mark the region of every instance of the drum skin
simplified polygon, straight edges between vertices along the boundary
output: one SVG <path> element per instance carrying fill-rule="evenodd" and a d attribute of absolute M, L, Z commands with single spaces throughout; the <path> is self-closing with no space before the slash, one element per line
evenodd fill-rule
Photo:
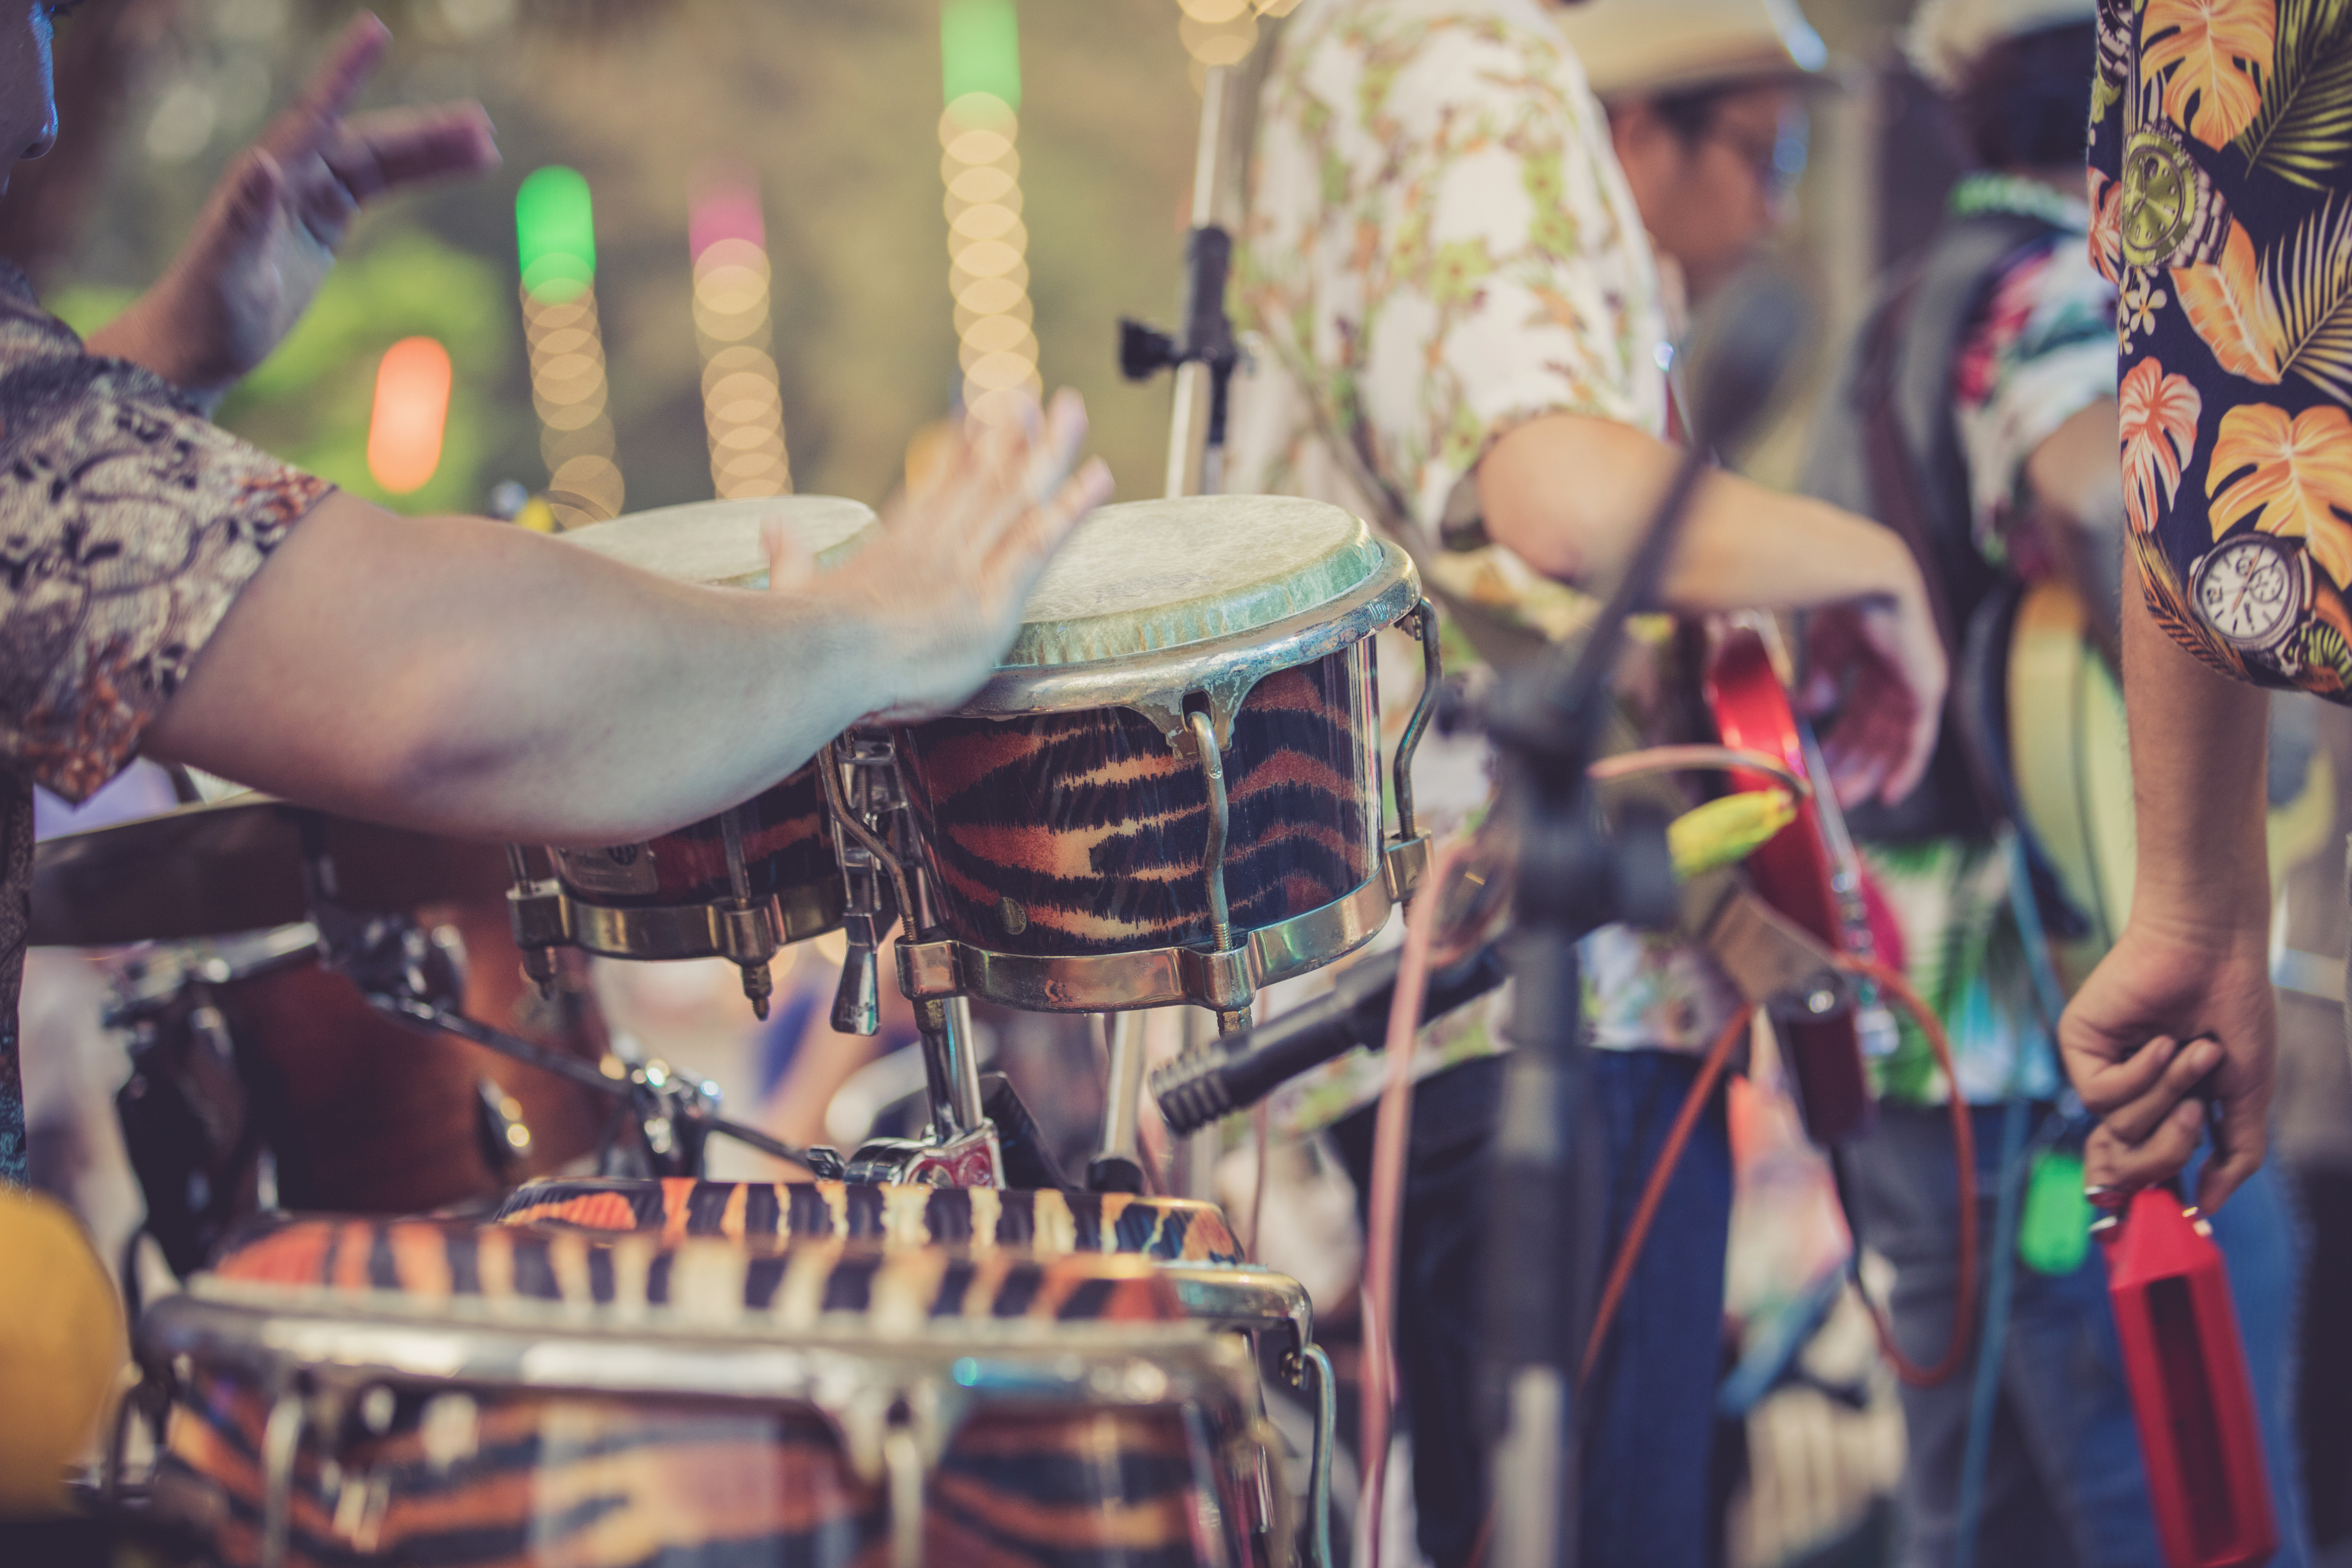
<path fill-rule="evenodd" d="M 1034 956 L 1069 956 L 1208 943 L 1213 939 L 1202 866 L 1209 826 L 1207 784 L 1197 761 L 1177 752 L 1153 723 L 1133 710 L 1108 707 L 1007 720 L 950 717 L 900 731 L 899 757 L 951 937 L 984 951 Z M 1343 898 L 1378 874 L 1382 807 L 1370 637 L 1321 659 L 1265 676 L 1241 704 L 1223 759 L 1231 819 L 1223 874 L 1235 931 L 1265 927 Z"/>
<path fill-rule="evenodd" d="M 590 903 L 614 908 L 669 907 L 705 903 L 733 896 L 719 816 L 714 816 L 643 844 L 552 852 L 556 874 L 569 893 Z M 793 889 L 835 882 L 840 877 L 816 763 L 812 763 L 735 809 L 741 813 L 745 867 L 750 897 L 758 900 Z"/>
<path fill-rule="evenodd" d="M 1124 1253 L 1171 1264 L 1237 1265 L 1246 1261 L 1218 1205 L 1195 1200 L 1072 1192 L 884 1186 L 837 1182 L 735 1183 L 683 1178 L 645 1179 L 550 1179 L 525 1184 L 508 1195 L 495 1216 L 502 1224 L 656 1233 L 667 1237 L 837 1238 L 893 1247 L 940 1245 L 1018 1247 L 1042 1258 L 1080 1253 Z"/>
<path fill-rule="evenodd" d="M 877 1566 L 889 1559 L 885 1488 L 853 1470 L 833 1425 L 811 1405 L 488 1389 L 454 1381 L 398 1389 L 389 1421 L 372 1432 L 355 1416 L 331 1439 L 305 1442 L 294 1464 L 288 1563 L 305 1565 L 404 1564 L 404 1568 L 731 1568 L 740 1563 Z M 941 1318 L 1157 1321 L 1175 1316 L 1173 1299 L 1140 1259 L 977 1256 L 946 1247 L 892 1253 L 847 1242 L 684 1241 L 439 1222 L 308 1218 L 262 1230 L 215 1270 L 258 1303 L 281 1286 L 290 1305 L 405 1298 L 403 1311 L 493 1321 L 517 1307 L 606 1312 L 652 1323 L 670 1310 L 705 1323 L 756 1312 L 785 1344 L 798 1329 L 877 1327 L 880 1349 Z M 1247 1515 L 1235 1477 L 1244 1414 L 1164 1405 L 1113 1406 L 1035 1401 L 982 1405 L 952 1435 L 925 1492 L 924 1561 L 938 1563 L 1090 1565 L 1250 1563 L 1254 1552 L 1227 1525 Z M 180 1387 L 154 1492 L 159 1510 L 200 1528 L 227 1563 L 257 1563 L 263 1490 L 259 1455 L 270 1401 L 257 1373 L 206 1361 Z"/>

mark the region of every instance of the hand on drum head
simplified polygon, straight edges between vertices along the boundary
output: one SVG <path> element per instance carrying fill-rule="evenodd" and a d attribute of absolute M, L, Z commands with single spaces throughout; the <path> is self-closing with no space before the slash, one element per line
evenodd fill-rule
<path fill-rule="evenodd" d="M 1850 806 L 1875 797 L 1893 805 L 1916 787 L 1932 758 L 1940 729 L 1947 669 L 1936 627 L 1922 599 L 1916 604 L 1841 604 L 1813 611 L 1809 626 L 1808 675 L 1801 703 L 1812 713 L 1836 707 L 1840 716 L 1822 741 L 1832 788 L 1840 805 Z"/>
<path fill-rule="evenodd" d="M 813 584 L 781 540 L 771 547 L 772 584 L 850 598 L 855 615 L 879 625 L 887 638 L 887 667 L 876 682 L 886 696 L 868 717 L 903 722 L 949 710 L 982 685 L 1020 628 L 1024 604 L 1048 561 L 1084 516 L 1113 493 L 1110 472 L 1098 458 L 1078 463 L 1088 424 L 1081 397 L 1066 389 L 1055 395 L 1049 412 L 1024 403 L 1016 420 L 992 428 L 972 425 L 949 439 L 935 463 L 886 514 L 882 537 Z"/>

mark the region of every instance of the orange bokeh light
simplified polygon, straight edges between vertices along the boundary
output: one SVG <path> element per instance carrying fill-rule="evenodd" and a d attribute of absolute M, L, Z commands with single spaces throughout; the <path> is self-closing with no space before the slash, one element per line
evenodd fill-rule
<path fill-rule="evenodd" d="M 452 365 L 446 349 L 433 338 L 418 336 L 398 342 L 386 351 L 379 366 L 367 449 L 369 473 L 388 493 L 405 494 L 420 489 L 433 478 L 441 458 L 452 383 Z"/>

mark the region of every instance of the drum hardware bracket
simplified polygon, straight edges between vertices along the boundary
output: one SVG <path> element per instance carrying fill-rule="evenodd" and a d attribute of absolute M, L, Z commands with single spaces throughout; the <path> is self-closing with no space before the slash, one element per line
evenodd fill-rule
<path fill-rule="evenodd" d="M 722 844 L 729 875 L 730 898 L 709 906 L 714 930 L 724 930 L 732 937 L 736 921 L 747 920 L 756 927 L 764 921 L 770 929 L 754 936 L 754 942 L 764 936 L 772 944 L 767 952 L 755 957 L 730 955 L 741 972 L 743 990 L 756 1018 L 764 1022 L 769 1016 L 773 984 L 771 965 L 774 951 L 782 946 L 781 919 L 767 921 L 769 910 L 751 897 L 742 840 L 740 806 L 725 810 L 719 817 Z"/>
<path fill-rule="evenodd" d="M 1337 1375 L 1327 1353 L 1319 1345 L 1307 1344 L 1295 1358 L 1292 1383 L 1314 1398 L 1314 1442 L 1309 1462 L 1307 1541 L 1307 1560 L 1312 1568 L 1333 1568 L 1330 1523 L 1334 1445 L 1338 1436 Z M 1313 1385 L 1309 1390 L 1307 1373 L 1312 1371 Z"/>
<path fill-rule="evenodd" d="M 895 750 L 887 735 L 862 735 L 854 731 L 835 743 L 833 754 L 823 763 L 836 856 L 847 894 L 844 925 L 848 946 L 830 1018 L 836 1032 L 866 1037 L 877 1035 L 880 1028 L 879 948 L 904 900 L 894 902 L 891 892 L 904 889 L 903 867 L 881 848 L 878 835 L 870 848 L 864 835 L 853 835 L 844 818 L 855 809 L 861 826 L 878 827 L 884 814 L 902 810 L 906 800 L 897 774 Z M 850 770 L 852 801 L 845 796 L 837 773 L 845 766 Z"/>
<path fill-rule="evenodd" d="M 1233 925 L 1223 862 L 1230 834 L 1230 808 L 1221 752 L 1209 713 L 1196 708 L 1188 710 L 1187 721 L 1206 787 L 1208 814 L 1207 833 L 1203 854 L 1203 876 L 1213 932 L 1212 960 L 1240 954 L 1233 938 Z M 1247 1027 L 1249 1005 L 1254 998 L 1255 983 L 1244 967 L 1243 980 L 1251 989 L 1233 1005 L 1214 1008 L 1219 1033 L 1231 1035 Z"/>
<path fill-rule="evenodd" d="M 635 1068 L 625 1079 L 610 1079 L 594 1066 L 498 1029 L 430 1001 L 361 984 L 364 999 L 379 1011 L 411 1026 L 443 1031 L 601 1093 L 635 1101 L 641 1120 L 647 1125 L 649 1145 L 658 1135 L 675 1150 L 692 1157 L 688 1167 L 669 1173 L 698 1173 L 701 1142 L 712 1133 L 727 1136 L 784 1161 L 803 1165 L 823 1179 L 842 1174 L 841 1162 L 831 1151 L 803 1150 L 718 1114 L 718 1097 L 707 1084 L 673 1073 L 657 1062 Z M 661 1121 L 665 1132 L 656 1135 L 651 1123 Z"/>
<path fill-rule="evenodd" d="M 544 979 L 529 956 L 572 945 L 593 953 L 645 959 L 724 958 L 750 970 L 764 966 L 783 945 L 831 923 L 823 909 L 785 910 L 775 897 L 739 904 L 728 898 L 693 905 L 646 908 L 616 908 L 589 903 L 568 893 L 557 880 L 535 880 L 508 890 L 510 921 L 517 942 L 526 952 L 526 973 L 547 987 L 554 979 L 551 963 Z"/>

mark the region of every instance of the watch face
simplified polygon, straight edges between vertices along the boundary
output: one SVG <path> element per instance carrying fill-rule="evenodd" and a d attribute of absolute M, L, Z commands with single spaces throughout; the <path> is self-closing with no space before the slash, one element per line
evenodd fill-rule
<path fill-rule="evenodd" d="M 2257 534 L 2229 542 L 2217 548 L 2201 564 L 2195 588 L 2197 606 L 2209 625 L 2232 644 L 2248 647 L 2268 647 L 2288 629 L 2298 609 L 2297 566 L 2289 547 L 2268 536 Z"/>

